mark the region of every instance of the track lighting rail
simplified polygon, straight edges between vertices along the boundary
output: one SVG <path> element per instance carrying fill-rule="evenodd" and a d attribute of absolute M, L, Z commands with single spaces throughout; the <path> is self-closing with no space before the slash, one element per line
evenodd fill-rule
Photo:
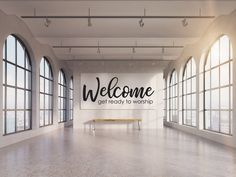
<path fill-rule="evenodd" d="M 53 46 L 53 48 L 61 49 L 66 48 L 72 49 L 79 48 L 159 48 L 163 49 L 166 48 L 164 49 L 171 48 L 182 48 L 185 46 L 174 46 L 176 45 L 170 46 L 135 46 L 137 45 L 133 46 L 100 46 L 102 45 L 96 46 L 73 46 L 67 45 L 69 46 Z"/>
<path fill-rule="evenodd" d="M 139 18 L 148 19 L 212 19 L 216 17 L 214 16 L 204 16 L 200 15 L 196 16 L 145 16 L 141 15 L 137 16 L 89 16 L 91 15 L 85 16 L 37 16 L 33 15 L 35 16 L 21 16 L 21 18 L 26 19 L 89 19 L 87 18 L 94 19 L 141 19 Z"/>

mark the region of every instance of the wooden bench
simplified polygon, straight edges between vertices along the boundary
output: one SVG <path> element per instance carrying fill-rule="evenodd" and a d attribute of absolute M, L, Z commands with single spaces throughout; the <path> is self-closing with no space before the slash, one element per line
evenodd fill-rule
<path fill-rule="evenodd" d="M 100 123 L 101 125 L 101 123 L 114 124 L 118 123 L 119 124 L 135 124 L 133 123 L 137 122 L 138 128 L 138 130 L 141 130 L 140 123 L 143 120 L 141 119 L 136 119 L 138 118 L 134 119 L 130 118 L 125 119 L 113 118 L 104 118 L 106 119 L 96 118 L 98 119 L 93 119 L 88 121 L 84 123 L 85 127 L 87 125 L 89 125 L 90 129 L 93 129 L 95 132 L 95 127 L 96 129 L 95 125 Z"/>

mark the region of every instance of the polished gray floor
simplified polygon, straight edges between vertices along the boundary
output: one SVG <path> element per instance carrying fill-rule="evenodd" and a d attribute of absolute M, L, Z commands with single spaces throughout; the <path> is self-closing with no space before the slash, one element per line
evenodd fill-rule
<path fill-rule="evenodd" d="M 144 130 L 140 131 L 112 130 L 97 130 L 95 134 L 71 129 L 73 128 L 65 128 L 16 144 L 0 149 L 0 177 L 236 177 L 236 150 L 204 139 L 169 128 L 165 128 L 157 131 L 148 131 Z"/>

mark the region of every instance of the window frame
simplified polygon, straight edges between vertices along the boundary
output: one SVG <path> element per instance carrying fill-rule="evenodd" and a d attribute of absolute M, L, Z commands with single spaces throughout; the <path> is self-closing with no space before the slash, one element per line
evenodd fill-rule
<path fill-rule="evenodd" d="M 232 79 L 231 76 L 231 68 L 233 71 L 233 54 L 231 58 L 232 47 L 232 43 L 227 35 L 221 35 L 212 43 L 205 57 L 203 69 L 203 129 L 207 131 L 223 134 L 231 136 L 233 135 L 232 129 L 233 119 L 233 99 L 232 102 L 232 106 L 231 103 L 231 98 L 233 94 L 233 81 L 231 84 L 231 82 L 233 78 L 233 72 L 232 75 Z M 229 58 L 228 60 L 221 63 L 221 55 L 220 57 L 221 52 L 220 43 L 220 39 L 225 36 L 227 36 L 229 40 Z M 226 111 L 228 112 L 229 122 L 229 133 L 222 132 L 221 129 L 221 111 Z M 219 63 L 216 65 L 212 67 L 211 64 L 211 54 L 211 50 L 213 47 L 218 41 L 219 43 Z M 229 64 L 229 78 L 229 82 L 227 85 L 221 86 L 221 66 L 226 65 L 224 64 Z M 221 90 L 224 88 L 228 88 L 229 100 L 229 109 L 221 109 Z M 219 119 L 219 131 L 213 130 L 212 127 L 212 111 L 216 111 L 220 113 L 218 113 Z M 219 68 L 218 73 L 219 71 L 218 76 L 219 83 L 217 87 L 212 88 L 211 82 L 212 78 L 212 73 L 211 75 L 212 70 Z M 217 109 L 212 109 L 212 91 L 214 91 L 215 90 L 219 90 L 218 94 L 219 104 L 219 108 Z M 210 123 L 211 128 L 206 128 L 206 111 L 210 111 Z M 210 98 L 209 103 L 210 101 L 210 108 L 206 110 L 206 92 L 210 92 Z M 210 72 L 210 80 L 209 87 L 210 88 L 206 89 L 206 72 Z M 209 59 L 210 64 L 209 69 L 206 69 L 206 65 L 208 61 Z M 232 69 L 231 67 L 232 64 Z"/>
<path fill-rule="evenodd" d="M 190 57 L 185 64 L 182 76 L 182 124 L 187 126 L 196 127 L 197 113 L 197 93 L 196 76 L 197 76 L 196 69 L 196 65 L 195 61 L 193 57 Z M 191 67 L 190 72 L 191 72 L 191 76 L 186 76 L 186 79 L 185 76 L 189 62 L 191 62 L 190 67 Z M 186 123 L 187 112 L 191 112 L 191 124 Z M 187 97 L 190 96 L 191 96 L 190 103 L 191 103 L 191 107 L 189 110 L 187 107 Z M 190 91 L 188 94 L 187 87 L 187 82 L 190 81 Z M 195 94 L 195 108 L 194 110 L 192 104 L 193 102 L 193 97 Z M 194 111 L 195 113 L 195 125 L 193 125 L 193 120 L 192 116 Z M 194 92 L 193 90 L 193 79 L 195 79 L 195 85 L 196 87 Z M 195 73 L 193 73 L 193 64 L 195 68 Z M 184 90 L 185 89 L 187 90 Z M 186 106 L 186 109 L 185 107 Z"/>
<path fill-rule="evenodd" d="M 9 135 L 18 133 L 30 130 L 32 129 L 32 76 L 32 64 L 30 55 L 26 46 L 22 40 L 20 38 L 13 34 L 11 34 L 5 39 L 3 49 L 3 64 L 4 72 L 3 74 L 4 78 L 2 88 L 4 92 L 3 96 L 4 98 L 3 108 L 3 112 L 4 130 L 3 135 Z M 15 51 L 15 63 L 12 63 L 14 62 L 8 60 L 7 51 L 8 49 L 7 38 L 11 36 L 14 38 Z M 13 109 L 8 109 L 7 106 L 7 88 L 11 88 L 14 89 L 15 95 L 14 99 L 15 103 Z M 8 133 L 7 130 L 7 112 L 14 112 L 14 131 Z M 15 67 L 14 80 L 14 86 L 12 85 L 8 85 L 7 80 L 8 80 L 7 71 L 8 65 L 11 66 Z M 17 46 L 18 42 L 22 48 L 24 52 L 24 67 L 19 65 L 18 62 Z M 17 98 L 18 96 L 17 91 L 19 90 L 24 91 L 24 108 L 22 109 L 18 109 L 17 106 Z M 18 115 L 17 117 L 17 112 L 18 112 L 23 110 L 24 114 L 24 127 L 22 130 L 18 130 L 17 121 Z M 20 87 L 16 84 L 18 84 L 18 80 L 17 76 L 18 68 L 23 70 L 24 72 L 24 87 Z M 28 128 L 26 125 L 26 115 L 28 111 Z M 29 74 L 28 77 L 28 89 L 26 84 L 27 80 L 27 74 Z M 28 103 L 27 101 L 26 97 L 26 93 L 28 93 Z M 29 107 L 29 109 L 26 108 L 26 104 L 27 102 Z"/>
<path fill-rule="evenodd" d="M 59 115 L 58 123 L 63 123 L 67 121 L 67 102 L 66 104 L 67 98 L 67 92 L 66 77 L 63 69 L 60 69 L 58 77 L 58 86 L 60 90 L 58 94 L 58 102 L 60 102 L 60 106 L 58 107 Z M 62 79 L 61 81 L 61 74 L 62 76 L 63 77 L 65 82 L 63 83 L 61 83 Z M 63 104 L 64 107 L 63 108 L 60 100 L 63 100 L 65 104 L 65 105 Z M 61 93 L 64 93 L 66 95 L 61 95 Z M 63 92 L 61 92 L 61 89 L 64 89 Z M 61 116 L 61 111 L 63 111 L 63 113 Z M 60 117 L 63 115 L 64 115 L 64 117 Z"/>
<path fill-rule="evenodd" d="M 46 56 L 42 57 L 40 64 L 40 70 L 41 72 L 41 62 L 45 62 L 43 63 L 44 67 L 44 76 L 42 76 L 40 72 L 39 76 L 39 82 L 40 84 L 42 78 L 43 80 L 44 84 L 44 90 L 42 93 L 40 86 L 39 89 L 39 99 L 41 99 L 41 95 L 43 95 L 44 99 L 44 107 L 42 110 L 41 106 L 42 105 L 39 105 L 40 109 L 39 123 L 39 127 L 43 127 L 53 125 L 53 117 L 54 97 L 54 80 L 52 68 L 50 63 Z M 49 104 L 51 100 L 51 108 L 49 109 L 45 109 L 45 96 L 49 96 L 50 99 Z M 48 64 L 49 68 L 49 77 L 51 76 L 51 78 L 48 78 L 45 75 L 46 72 L 45 67 L 46 63 Z M 45 124 L 46 115 L 46 111 L 48 111 L 51 115 L 51 121 L 50 123 L 50 119 L 48 116 L 48 124 Z M 45 84 L 46 86 L 45 81 L 49 81 L 49 90 L 47 93 L 46 91 Z M 43 119 L 43 125 L 40 124 L 41 120 L 41 111 L 43 111 L 44 114 Z M 51 86 L 51 93 L 48 92 L 50 92 L 50 84 Z M 47 105 L 50 107 L 50 104 Z"/>
<path fill-rule="evenodd" d="M 174 123 L 178 123 L 179 122 L 178 119 L 178 82 L 177 73 L 175 69 L 173 69 L 170 76 L 169 85 L 169 99 L 168 97 L 169 103 L 169 121 Z M 177 120 L 173 120 L 174 113 L 173 115 L 174 110 L 176 112 Z M 175 83 L 172 83 L 173 75 L 174 73 L 175 75 Z M 175 107 L 174 109 L 173 106 L 170 105 L 173 103 L 176 98 Z M 172 95 L 172 92 L 175 91 L 175 95 Z"/>
<path fill-rule="evenodd" d="M 74 84 L 73 75 L 70 80 L 69 95 L 69 116 L 70 114 L 69 119 L 71 122 L 74 118 Z"/>

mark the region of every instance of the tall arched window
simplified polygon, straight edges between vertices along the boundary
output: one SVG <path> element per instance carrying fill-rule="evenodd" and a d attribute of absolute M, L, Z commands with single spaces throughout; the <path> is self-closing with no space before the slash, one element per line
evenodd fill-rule
<path fill-rule="evenodd" d="M 204 65 L 204 128 L 208 130 L 228 134 L 232 134 L 232 118 L 233 98 L 232 100 L 233 92 L 232 85 L 233 73 L 233 55 L 232 46 L 228 36 L 224 35 L 219 38 L 212 46 L 210 49 Z"/>
<path fill-rule="evenodd" d="M 185 65 L 183 73 L 182 90 L 182 103 L 183 109 L 182 113 L 183 119 L 183 124 L 191 126 L 196 126 L 196 67 L 194 59 L 191 57 L 187 62 Z"/>
<path fill-rule="evenodd" d="M 29 55 L 25 46 L 16 36 L 10 34 L 5 41 L 3 52 L 3 106 L 4 134 L 9 134 L 27 130 L 31 129 L 31 125 L 32 117 L 31 115 L 32 111 L 32 104 L 31 99 L 32 91 L 31 86 L 32 80 L 31 73 L 32 75 L 31 61 Z"/>
<path fill-rule="evenodd" d="M 169 85 L 169 117 L 170 121 L 175 122 L 177 123 L 178 121 L 178 106 L 177 101 L 178 97 L 177 86 L 177 75 L 175 70 L 173 70 L 171 74 Z"/>
<path fill-rule="evenodd" d="M 65 74 L 63 70 L 62 69 L 59 71 L 58 82 L 58 102 L 59 118 L 59 122 L 65 122 L 66 120 L 66 83 Z"/>
<path fill-rule="evenodd" d="M 44 57 L 43 57 L 40 64 L 40 127 L 49 125 L 53 124 L 53 76 L 51 66 L 48 60 Z"/>
<path fill-rule="evenodd" d="M 70 112 L 70 120 L 73 120 L 73 114 L 74 110 L 73 112 L 74 98 L 74 90 L 73 81 L 73 77 L 71 77 L 70 84 L 70 89 L 69 93 L 70 97 L 69 95 L 70 99 L 70 104 L 69 102 L 70 110 L 69 108 Z"/>

